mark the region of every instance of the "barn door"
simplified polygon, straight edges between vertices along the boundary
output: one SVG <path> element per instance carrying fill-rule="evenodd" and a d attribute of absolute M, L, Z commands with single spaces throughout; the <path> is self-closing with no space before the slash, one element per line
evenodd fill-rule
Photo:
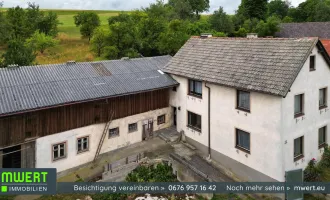
<path fill-rule="evenodd" d="M 286 183 L 302 183 L 303 181 L 303 171 L 302 169 L 298 169 L 298 170 L 287 171 L 286 174 Z M 303 193 L 297 193 L 287 192 L 286 195 L 286 199 L 289 200 L 303 200 L 304 198 Z"/>
<path fill-rule="evenodd" d="M 35 168 L 35 141 L 34 141 L 21 145 L 21 168 Z"/>

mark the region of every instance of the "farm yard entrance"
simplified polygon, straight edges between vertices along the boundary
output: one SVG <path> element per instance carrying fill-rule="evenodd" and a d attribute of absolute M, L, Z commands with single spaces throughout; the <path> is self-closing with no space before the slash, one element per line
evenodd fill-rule
<path fill-rule="evenodd" d="M 143 128 L 142 139 L 143 141 L 153 137 L 153 119 L 148 119 L 150 120 L 145 120 L 143 123 Z"/>
<path fill-rule="evenodd" d="M 0 150 L 0 168 L 34 168 L 35 166 L 35 141 L 31 142 L 20 145 L 10 147 Z"/>

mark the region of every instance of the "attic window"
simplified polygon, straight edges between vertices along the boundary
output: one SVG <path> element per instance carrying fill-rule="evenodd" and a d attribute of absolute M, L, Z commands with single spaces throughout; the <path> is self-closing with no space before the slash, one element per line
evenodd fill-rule
<path fill-rule="evenodd" d="M 311 56 L 310 57 L 310 71 L 315 71 L 315 55 Z"/>
<path fill-rule="evenodd" d="M 110 71 L 101 63 L 91 63 L 92 66 L 96 73 L 101 76 L 108 76 L 112 75 Z"/>

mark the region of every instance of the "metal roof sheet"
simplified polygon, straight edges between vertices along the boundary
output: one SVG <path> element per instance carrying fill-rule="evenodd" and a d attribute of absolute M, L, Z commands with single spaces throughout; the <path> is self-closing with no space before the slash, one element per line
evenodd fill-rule
<path fill-rule="evenodd" d="M 159 73 L 158 70 L 163 68 L 170 60 L 171 56 L 159 56 L 157 57 L 149 57 L 124 60 L 116 60 L 93 62 L 84 62 L 78 63 L 30 66 L 0 69 L 0 116 L 39 108 L 95 99 L 128 94 L 169 87 L 179 84 L 168 75 Z M 96 68 L 94 66 L 103 66 Z"/>

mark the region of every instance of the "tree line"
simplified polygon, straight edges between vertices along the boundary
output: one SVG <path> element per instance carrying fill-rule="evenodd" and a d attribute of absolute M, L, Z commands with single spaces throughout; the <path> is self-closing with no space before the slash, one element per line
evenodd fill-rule
<path fill-rule="evenodd" d="M 81 12 L 74 16 L 75 25 L 80 28 L 81 35 L 90 41 L 92 51 L 99 57 L 106 59 L 117 59 L 123 57 L 138 57 L 155 56 L 167 54 L 174 55 L 191 36 L 203 33 L 211 33 L 215 36 L 222 37 L 244 37 L 249 33 L 258 33 L 259 37 L 273 36 L 278 31 L 280 23 L 324 21 L 330 21 L 330 0 L 307 0 L 295 7 L 291 6 L 290 0 L 243 0 L 233 15 L 228 14 L 220 7 L 210 15 L 200 15 L 210 9 L 209 0 L 169 0 L 167 4 L 163 0 L 158 0 L 147 7 L 128 12 L 122 12 L 117 16 L 108 18 L 108 27 L 100 26 L 100 17 L 94 12 Z M 7 66 L 11 64 L 29 65 L 34 62 L 37 50 L 41 53 L 47 48 L 57 44 L 56 38 L 59 22 L 55 12 L 41 12 L 36 4 L 29 4 L 27 9 L 17 7 L 8 9 L 6 13 L 0 12 L 0 43 L 7 46 L 6 52 L 1 59 L 2 66 Z"/>

